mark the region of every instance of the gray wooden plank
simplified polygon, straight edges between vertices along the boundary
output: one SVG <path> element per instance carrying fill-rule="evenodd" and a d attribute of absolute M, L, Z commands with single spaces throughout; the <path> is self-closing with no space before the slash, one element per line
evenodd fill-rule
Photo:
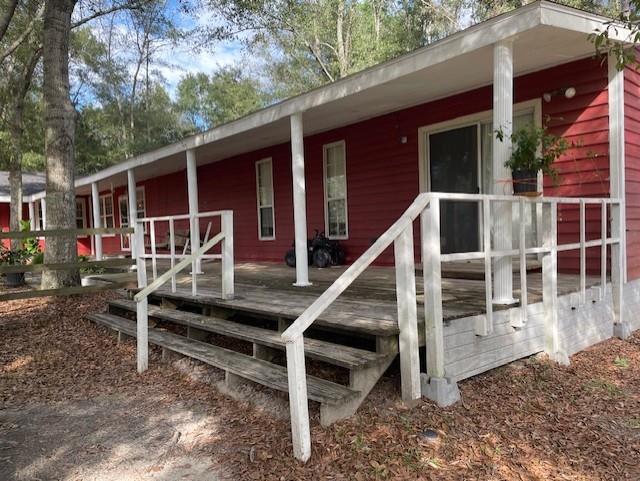
<path fill-rule="evenodd" d="M 231 350 L 194 340 L 172 333 L 149 328 L 149 342 L 230 372 L 241 377 L 279 391 L 288 392 L 287 368 L 253 358 Z M 309 399 L 322 403 L 334 405 L 356 398 L 359 394 L 358 392 L 330 381 L 307 375 L 307 386 Z M 127 319 L 105 313 L 99 313 L 86 316 L 92 321 L 122 332 L 132 337 L 136 337 L 136 327 L 134 323 Z"/>
<path fill-rule="evenodd" d="M 250 326 L 214 317 L 172 309 L 164 309 L 150 304 L 149 309 L 149 317 L 200 329 L 222 335 L 282 350 L 286 348 L 280 334 L 276 331 Z M 373 352 L 306 337 L 305 342 L 305 354 L 310 358 L 323 361 L 331 364 L 351 369 L 359 367 L 364 367 L 381 361 L 387 357 Z M 135 314 L 137 304 L 133 301 L 123 300 L 110 301 L 109 305 Z"/>

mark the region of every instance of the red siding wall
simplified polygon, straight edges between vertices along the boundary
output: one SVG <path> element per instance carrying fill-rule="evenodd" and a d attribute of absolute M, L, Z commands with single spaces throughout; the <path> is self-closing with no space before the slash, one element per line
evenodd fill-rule
<path fill-rule="evenodd" d="M 341 140 L 346 142 L 349 239 L 343 242 L 349 259 L 357 257 L 396 220 L 419 192 L 418 153 L 418 128 L 492 108 L 492 87 L 486 87 L 476 90 L 372 119 L 363 122 L 305 138 L 305 153 L 309 236 L 316 229 L 324 230 L 322 144 Z M 200 210 L 233 209 L 235 218 L 236 257 L 240 260 L 263 260 L 280 262 L 293 240 L 293 224 L 290 149 L 287 143 L 203 166 L 198 169 Z M 515 81 L 515 100 L 520 102 L 541 97 L 543 93 L 563 87 L 575 86 L 578 94 L 571 100 L 556 95 L 550 103 L 542 103 L 543 115 L 555 133 L 573 141 L 575 145 L 558 164 L 562 177 L 561 185 L 554 187 L 547 179 L 544 193 L 571 196 L 581 195 L 608 196 L 608 163 L 607 78 L 606 67 L 595 60 L 587 59 L 521 77 Z M 144 181 L 148 216 L 187 213 L 186 174 L 182 172 Z M 276 241 L 258 241 L 255 172 L 255 162 L 266 157 L 273 158 L 276 228 Z M 569 231 L 577 232 L 576 213 L 565 209 L 561 213 L 561 236 L 569 238 Z M 599 214 L 590 214 L 589 232 L 599 236 Z M 105 252 L 120 249 L 117 237 L 104 240 Z M 561 260 L 566 267 L 578 266 L 569 255 Z M 125 189 L 116 189 L 113 196 L 117 222 L 117 196 Z M 589 265 L 597 270 L 600 261 L 595 257 Z M 392 261 L 390 251 L 382 261 Z M 401 143 L 400 137 L 407 137 L 407 143 Z"/>
<path fill-rule="evenodd" d="M 628 68 L 625 72 L 625 119 L 626 187 L 627 243 L 627 264 L 628 279 L 640 278 L 640 74 L 632 68 Z"/>

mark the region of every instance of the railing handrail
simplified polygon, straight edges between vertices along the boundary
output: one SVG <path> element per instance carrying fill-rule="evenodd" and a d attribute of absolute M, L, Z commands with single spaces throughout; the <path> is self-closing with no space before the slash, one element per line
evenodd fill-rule
<path fill-rule="evenodd" d="M 119 228 L 85 228 L 79 229 L 75 228 L 67 229 L 31 230 L 25 231 L 4 231 L 0 232 L 0 240 L 7 239 L 26 239 L 34 237 L 57 237 L 80 236 L 103 235 L 120 234 L 125 235 L 134 233 L 133 228 L 125 227 L 121 227 Z"/>
<path fill-rule="evenodd" d="M 134 296 L 134 299 L 137 303 L 145 298 L 160 287 L 178 273 L 188 266 L 192 264 L 195 259 L 205 254 L 209 250 L 225 238 L 225 233 L 221 232 L 215 236 L 196 251 L 186 257 L 172 268 L 167 271 L 141 290 Z"/>
<path fill-rule="evenodd" d="M 486 201 L 518 203 L 523 202 L 531 204 L 592 204 L 596 205 L 609 204 L 621 204 L 622 200 L 617 198 L 537 197 L 512 196 L 506 195 L 454 193 L 429 192 L 419 194 L 406 211 L 342 274 L 333 282 L 331 286 L 312 303 L 280 337 L 286 342 L 292 342 L 306 331 L 317 319 L 359 276 L 367 268 L 392 244 L 406 226 L 406 222 L 413 222 L 422 211 L 426 209 L 432 199 L 459 201 L 472 201 L 481 202 Z M 515 256 L 519 254 L 519 249 L 513 249 L 506 251 L 491 251 L 491 257 Z M 485 254 L 484 251 L 457 254 L 461 259 L 484 258 Z M 536 247 L 525 249 L 525 254 L 548 252 L 549 248 Z M 616 238 L 611 242 L 618 242 Z"/>
<path fill-rule="evenodd" d="M 464 200 L 479 202 L 486 200 L 498 202 L 508 202 L 516 204 L 522 202 L 536 204 L 549 204 L 553 203 L 560 204 L 580 204 L 580 203 L 601 205 L 602 203 L 609 204 L 621 204 L 625 199 L 610 197 L 574 197 L 528 196 L 511 195 L 489 194 L 457 193 L 439 192 L 430 192 L 422 195 L 427 195 L 430 199 L 451 200 L 466 201 Z"/>
<path fill-rule="evenodd" d="M 424 193 L 419 195 L 405 211 L 357 260 L 334 281 L 332 285 L 303 312 L 292 325 L 287 328 L 280 337 L 286 342 L 293 342 L 307 330 L 317 319 L 359 276 L 365 270 L 390 246 L 409 224 L 413 222 L 428 205 L 430 200 L 430 193 Z"/>
<path fill-rule="evenodd" d="M 196 214 L 186 214 L 172 215 L 140 218 L 136 219 L 139 222 L 147 222 L 147 223 L 152 221 L 157 222 L 175 220 L 188 220 L 192 218 L 212 217 L 217 216 L 221 216 L 229 212 L 228 210 L 221 210 L 217 211 L 200 212 Z"/>

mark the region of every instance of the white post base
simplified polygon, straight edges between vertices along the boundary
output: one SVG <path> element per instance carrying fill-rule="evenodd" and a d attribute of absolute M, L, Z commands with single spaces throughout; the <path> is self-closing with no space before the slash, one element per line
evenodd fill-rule
<path fill-rule="evenodd" d="M 492 302 L 495 305 L 514 305 L 519 303 L 518 299 L 512 298 L 509 298 L 505 299 L 493 299 Z"/>
<path fill-rule="evenodd" d="M 313 285 L 313 283 L 311 282 L 296 282 L 292 284 L 295 287 L 308 287 Z"/>
<path fill-rule="evenodd" d="M 625 322 L 614 323 L 613 331 L 614 337 L 621 339 L 628 339 L 631 335 L 632 330 L 630 323 L 625 321 Z"/>

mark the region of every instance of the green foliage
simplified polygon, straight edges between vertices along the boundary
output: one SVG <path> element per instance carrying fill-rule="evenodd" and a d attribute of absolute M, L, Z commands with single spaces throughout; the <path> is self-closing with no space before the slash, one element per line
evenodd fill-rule
<path fill-rule="evenodd" d="M 89 267 L 84 267 L 80 268 L 80 272 L 83 274 L 101 274 L 105 272 L 105 270 L 103 267 L 91 266 L 87 266 Z M 83 255 L 79 255 L 81 256 L 78 256 L 78 262 L 83 263 L 83 262 L 87 262 L 90 260 L 88 256 Z"/>
<path fill-rule="evenodd" d="M 601 55 L 612 54 L 616 61 L 616 66 L 618 70 L 622 70 L 627 66 L 631 66 L 637 68 L 640 66 L 636 52 L 636 47 L 640 41 L 640 0 L 632 0 L 628 2 L 610 2 L 609 8 L 604 9 L 603 13 L 615 19 L 603 28 L 597 29 L 589 37 L 595 48 L 597 54 Z M 617 36 L 626 28 L 630 33 L 624 39 L 632 45 L 624 45 L 610 37 Z M 628 3 L 627 8 L 622 7 L 626 3 Z"/>
<path fill-rule="evenodd" d="M 624 357 L 616 356 L 615 360 L 614 361 L 614 365 L 619 368 L 624 369 L 628 368 L 630 366 L 630 362 L 628 358 Z"/>
<path fill-rule="evenodd" d="M 552 178 L 554 182 L 557 182 L 558 176 L 558 172 L 553 166 L 554 162 L 567 151 L 570 145 L 566 139 L 548 133 L 546 129 L 530 125 L 512 132 L 511 139 L 513 147 L 510 158 L 505 162 L 505 166 L 509 168 L 513 171 L 529 171 L 536 172 L 541 171 Z M 496 136 L 500 141 L 504 141 L 504 132 L 500 129 L 496 131 Z"/>
<path fill-rule="evenodd" d="M 227 67 L 219 70 L 210 76 L 204 73 L 186 75 L 178 84 L 176 106 L 184 121 L 195 130 L 206 129 L 236 119 L 265 106 L 268 101 L 268 96 L 262 91 L 258 82 L 252 79 L 244 77 L 239 67 Z"/>
<path fill-rule="evenodd" d="M 0 264 L 13 265 L 25 265 L 31 263 L 34 257 L 41 252 L 37 238 L 33 237 L 29 237 L 21 242 L 19 247 L 11 249 L 6 247 L 2 244 L 0 244 Z M 30 223 L 27 219 L 20 222 L 20 232 L 30 232 Z"/>

